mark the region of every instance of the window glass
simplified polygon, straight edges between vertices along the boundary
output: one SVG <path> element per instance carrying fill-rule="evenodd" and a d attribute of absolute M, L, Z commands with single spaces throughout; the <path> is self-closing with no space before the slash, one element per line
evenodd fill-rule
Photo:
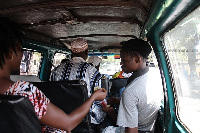
<path fill-rule="evenodd" d="M 101 74 L 113 75 L 114 74 L 117 72 L 121 71 L 121 67 L 120 62 L 121 61 L 120 58 L 115 58 L 115 55 L 108 55 L 110 56 L 106 56 L 102 57 L 102 62 L 101 62 L 99 70 Z"/>
<path fill-rule="evenodd" d="M 165 34 L 164 39 L 164 43 L 165 43 L 172 69 L 174 79 L 178 102 L 178 115 L 181 121 L 188 127 L 190 131 L 196 133 L 200 131 L 200 127 L 198 122 L 200 118 L 200 8 L 198 8 L 191 13 L 180 22 L 170 31 Z"/>
<path fill-rule="evenodd" d="M 41 60 L 42 58 L 42 54 L 38 52 L 28 51 L 25 50 L 23 53 L 23 55 L 20 67 L 20 75 L 34 75 L 38 76 L 40 65 Z"/>
<path fill-rule="evenodd" d="M 117 72 L 121 71 L 122 70 L 121 68 L 120 61 L 121 63 L 120 55 L 118 54 L 115 55 L 103 56 L 104 57 L 100 56 L 98 57 L 102 58 L 102 63 L 101 61 L 100 67 L 99 69 L 100 73 L 104 74 L 111 75 L 111 76 Z M 156 70 L 156 75 L 157 73 L 159 78 L 160 78 L 160 74 L 157 61 L 154 52 L 152 52 L 149 57 L 148 64 L 150 68 L 150 71 L 154 71 L 155 72 Z"/>

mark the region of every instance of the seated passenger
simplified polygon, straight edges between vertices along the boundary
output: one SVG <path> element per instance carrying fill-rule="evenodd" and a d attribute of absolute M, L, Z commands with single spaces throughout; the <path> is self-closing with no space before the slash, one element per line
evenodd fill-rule
<path fill-rule="evenodd" d="M 128 78 L 133 74 L 131 73 L 126 73 L 123 71 L 118 71 L 120 72 L 116 72 L 112 77 L 113 78 Z"/>
<path fill-rule="evenodd" d="M 105 99 L 107 93 L 105 89 L 100 89 L 94 92 L 89 99 L 85 102 L 78 108 L 69 114 L 66 114 L 60 109 L 51 103 L 49 99 L 35 86 L 34 86 L 28 82 L 22 81 L 18 81 L 14 82 L 10 80 L 10 76 L 11 72 L 19 69 L 20 67 L 23 52 L 21 44 L 24 39 L 23 31 L 19 24 L 13 22 L 8 19 L 4 18 L 0 18 L 0 86 L 1 86 L 0 90 L 0 94 L 7 95 L 19 95 L 24 96 L 29 98 L 33 105 L 36 114 L 41 124 L 49 126 L 55 128 L 49 128 L 44 127 L 42 132 L 56 132 L 64 130 L 69 132 L 79 124 L 88 112 L 92 104 L 96 100 L 101 100 Z M 48 128 L 50 131 L 47 131 Z"/>
<path fill-rule="evenodd" d="M 98 71 L 100 67 L 100 63 L 102 62 L 102 59 L 97 56 L 90 56 L 88 60 L 88 63 L 91 63 Z M 103 76 L 103 78 L 107 79 L 106 78 L 110 79 L 110 76 L 106 74 L 102 74 Z"/>
<path fill-rule="evenodd" d="M 64 63 L 70 61 L 69 59 L 65 58 L 66 59 L 62 59 L 61 62 L 62 63 Z"/>
<path fill-rule="evenodd" d="M 102 59 L 97 56 L 90 56 L 88 59 L 88 63 L 90 63 L 98 70 L 99 70 L 100 64 L 102 61 Z"/>
<path fill-rule="evenodd" d="M 124 72 L 129 73 L 133 72 L 132 76 L 128 79 L 126 87 L 122 95 L 118 112 L 117 119 L 117 125 L 120 127 L 107 127 L 104 131 L 104 133 L 110 133 L 112 129 L 112 131 L 124 132 L 129 133 L 136 133 L 141 131 L 144 132 L 154 132 L 154 125 L 157 117 L 157 113 L 161 104 L 162 89 L 158 81 L 152 80 L 154 75 L 150 75 L 148 66 L 146 65 L 146 61 L 151 51 L 151 46 L 146 42 L 142 40 L 138 39 L 132 39 L 128 41 L 121 42 L 122 46 L 120 53 L 122 69 Z"/>
<path fill-rule="evenodd" d="M 86 82 L 88 91 L 88 96 L 90 96 L 94 91 L 94 87 L 100 86 L 101 84 L 100 80 L 102 77 L 102 76 L 96 68 L 86 61 L 86 60 L 88 57 L 88 45 L 86 40 L 82 38 L 79 38 L 72 41 L 71 44 L 72 59 L 70 61 L 60 64 L 57 68 L 57 69 L 52 71 L 50 79 L 52 81 L 66 81 L 71 80 L 80 79 Z M 102 110 L 101 106 L 99 106 L 99 102 L 96 102 L 92 105 L 90 115 L 91 113 L 91 123 L 96 124 L 98 124 L 104 120 L 105 114 Z"/>

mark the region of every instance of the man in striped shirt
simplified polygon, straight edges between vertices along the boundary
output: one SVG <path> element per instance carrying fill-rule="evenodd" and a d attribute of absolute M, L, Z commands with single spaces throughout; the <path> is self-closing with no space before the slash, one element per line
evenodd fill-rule
<path fill-rule="evenodd" d="M 88 45 L 86 40 L 82 38 L 79 38 L 72 41 L 71 44 L 72 59 L 69 61 L 61 63 L 61 64 L 52 71 L 50 79 L 52 81 L 65 81 L 79 79 L 85 81 L 87 85 L 88 92 L 88 96 L 90 96 L 94 91 L 94 87 L 98 87 L 97 86 L 101 87 L 100 80 L 101 79 L 103 75 L 101 75 L 97 69 L 89 63 L 85 62 L 88 57 Z M 91 114 L 91 122 L 95 124 L 99 124 L 102 121 L 105 116 L 105 114 L 102 110 L 100 104 L 95 101 L 91 108 L 90 112 Z"/>

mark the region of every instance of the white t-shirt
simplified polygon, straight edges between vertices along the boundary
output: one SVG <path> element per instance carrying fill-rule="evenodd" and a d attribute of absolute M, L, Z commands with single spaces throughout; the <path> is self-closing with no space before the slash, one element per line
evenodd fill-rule
<path fill-rule="evenodd" d="M 152 77 L 153 75 L 148 72 L 143 75 L 136 78 L 128 84 L 126 88 L 123 92 L 123 94 L 120 103 L 117 120 L 117 124 L 118 126 L 127 127 L 133 128 L 138 127 L 138 130 L 145 131 L 153 131 L 154 124 L 157 117 L 157 113 L 161 104 L 162 89 L 161 82 L 156 80 Z"/>

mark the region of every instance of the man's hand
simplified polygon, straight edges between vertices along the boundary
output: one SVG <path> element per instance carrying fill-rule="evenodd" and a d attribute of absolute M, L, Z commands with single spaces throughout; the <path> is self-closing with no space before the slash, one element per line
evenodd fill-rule
<path fill-rule="evenodd" d="M 107 100 L 107 104 L 112 106 L 112 105 L 116 104 L 120 104 L 120 98 L 118 97 L 112 97 Z"/>
<path fill-rule="evenodd" d="M 115 123 L 117 120 L 117 115 L 114 108 L 112 107 L 103 107 L 102 105 L 102 110 L 110 116 Z"/>

